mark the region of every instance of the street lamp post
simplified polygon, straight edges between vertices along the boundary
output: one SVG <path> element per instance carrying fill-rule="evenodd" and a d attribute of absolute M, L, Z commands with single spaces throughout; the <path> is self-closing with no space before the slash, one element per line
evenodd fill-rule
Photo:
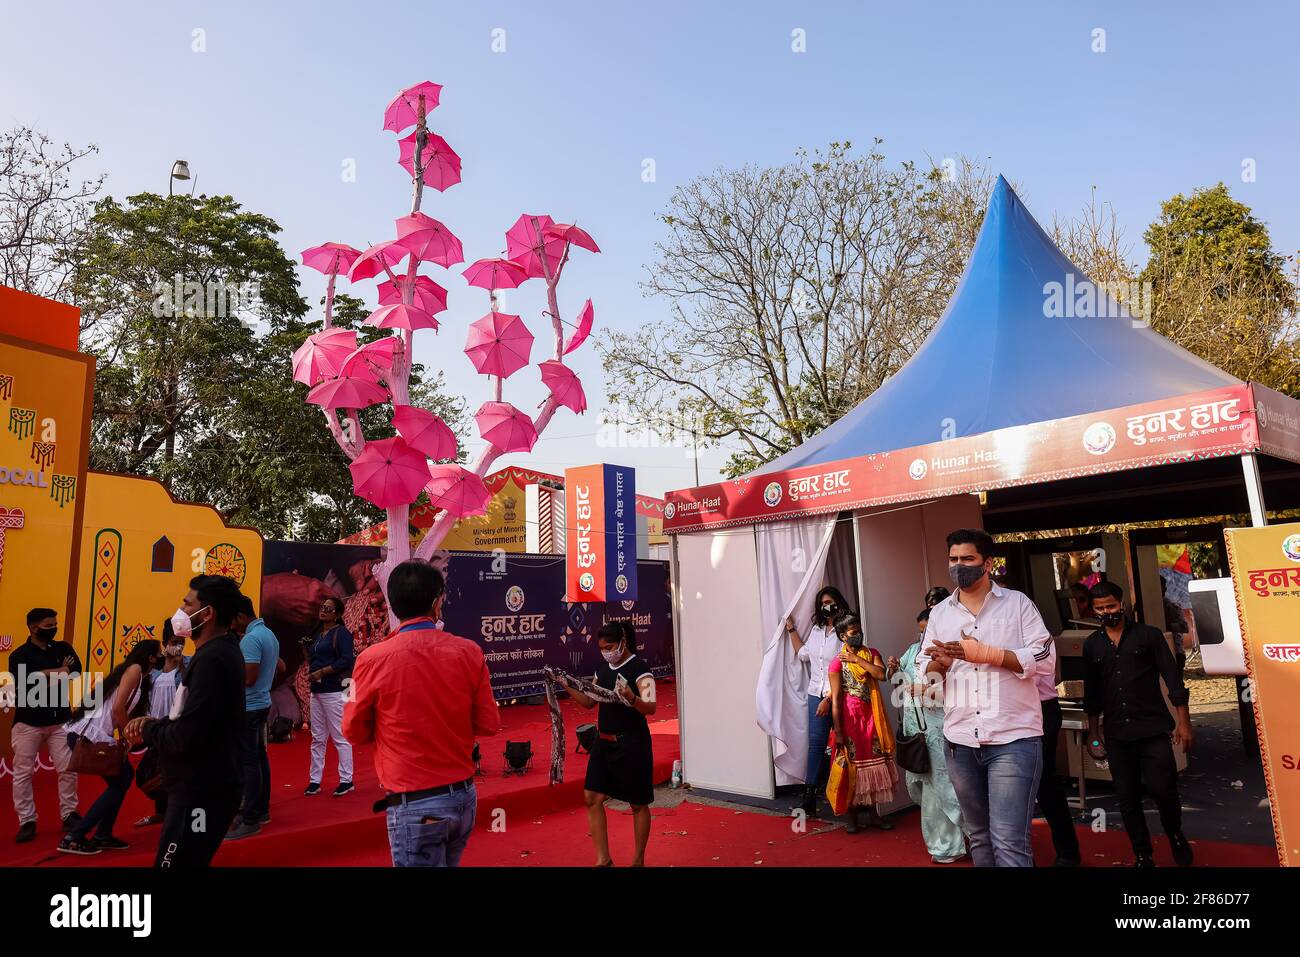
<path fill-rule="evenodd" d="M 169 198 L 173 196 L 173 184 L 175 180 L 191 180 L 191 175 L 187 161 L 182 159 L 177 159 L 174 163 L 171 170 L 169 181 Z"/>

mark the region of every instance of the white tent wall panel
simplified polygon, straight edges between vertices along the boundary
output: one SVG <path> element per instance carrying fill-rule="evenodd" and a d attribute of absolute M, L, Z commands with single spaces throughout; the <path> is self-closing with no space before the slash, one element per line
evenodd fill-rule
<path fill-rule="evenodd" d="M 896 506 L 870 512 L 860 512 L 857 517 L 858 542 L 862 580 L 862 609 L 868 644 L 877 649 L 886 660 L 891 655 L 900 657 L 914 641 L 917 633 L 916 616 L 922 608 L 925 593 L 933 584 L 948 584 L 945 538 L 950 531 L 963 527 L 983 527 L 978 499 L 973 496 L 956 496 L 901 509 Z M 901 769 L 894 801 L 881 809 L 887 811 L 910 804 Z M 893 730 L 897 731 L 900 712 L 893 704 L 892 686 L 886 699 Z"/>
<path fill-rule="evenodd" d="M 755 696 L 764 645 L 757 592 L 759 578 L 755 538 L 752 526 L 707 533 L 674 535 L 675 562 L 673 585 L 677 600 L 675 619 L 677 629 L 676 666 L 683 777 L 692 787 L 769 798 L 776 794 L 770 742 L 756 723 Z"/>

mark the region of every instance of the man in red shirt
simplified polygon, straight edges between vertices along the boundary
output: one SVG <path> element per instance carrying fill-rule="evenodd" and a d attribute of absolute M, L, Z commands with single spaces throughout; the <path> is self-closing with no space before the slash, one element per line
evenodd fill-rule
<path fill-rule="evenodd" d="M 474 826 L 477 803 L 472 755 L 476 736 L 494 736 L 499 728 L 499 715 L 482 649 L 474 642 L 452 635 L 438 627 L 444 595 L 443 575 L 424 561 L 401 562 L 390 574 L 387 589 L 389 606 L 401 625 L 387 639 L 362 651 L 353 666 L 351 695 L 343 714 L 342 732 L 350 743 L 375 742 L 374 761 L 377 775 L 388 796 L 375 804 L 376 812 L 385 809 L 393 866 L 457 866 Z"/>

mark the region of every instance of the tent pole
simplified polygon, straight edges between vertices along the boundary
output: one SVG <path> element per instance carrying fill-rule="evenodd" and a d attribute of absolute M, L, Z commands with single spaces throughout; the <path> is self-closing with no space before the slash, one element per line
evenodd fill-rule
<path fill-rule="evenodd" d="M 1265 527 L 1268 523 L 1263 494 L 1263 488 L 1256 455 L 1250 452 L 1242 454 L 1241 458 L 1247 493 L 1252 523 L 1254 527 Z"/>

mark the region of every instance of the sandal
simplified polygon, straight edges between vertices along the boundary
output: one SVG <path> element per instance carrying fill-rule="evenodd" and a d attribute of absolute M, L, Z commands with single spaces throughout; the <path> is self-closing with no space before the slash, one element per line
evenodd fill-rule
<path fill-rule="evenodd" d="M 138 828 L 146 827 L 163 823 L 164 817 L 155 814 L 144 817 L 135 822 L 134 826 Z"/>

